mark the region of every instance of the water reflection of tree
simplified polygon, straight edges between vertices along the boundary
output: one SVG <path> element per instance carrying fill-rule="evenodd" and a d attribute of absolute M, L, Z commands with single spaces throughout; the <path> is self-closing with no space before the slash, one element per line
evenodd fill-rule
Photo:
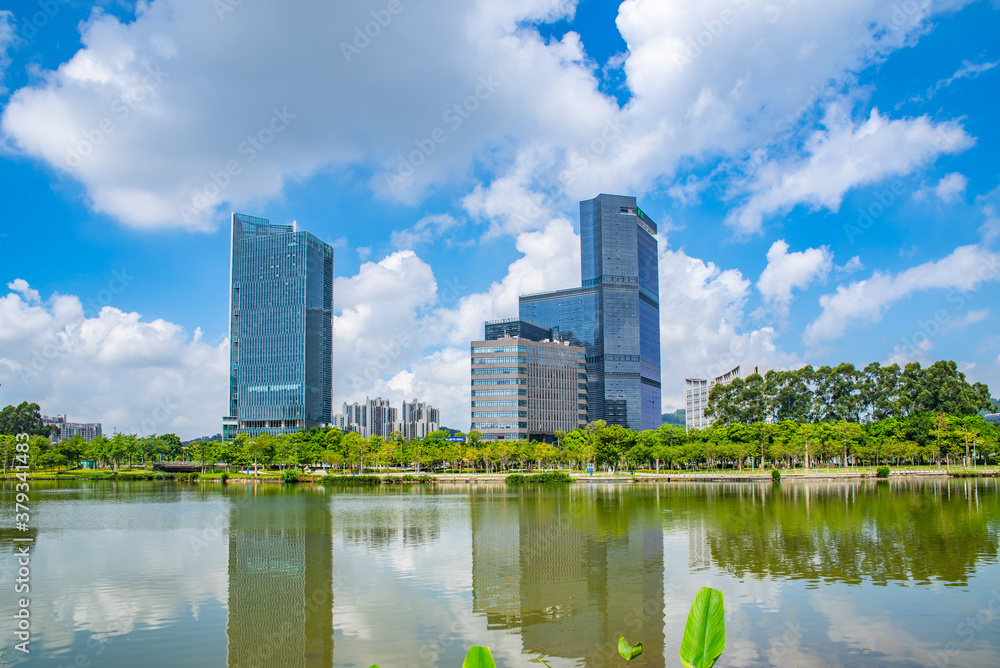
<path fill-rule="evenodd" d="M 707 528 L 707 540 L 714 563 L 737 577 L 764 576 L 857 583 L 868 579 L 877 584 L 911 581 L 925 583 L 935 580 L 954 585 L 965 585 L 981 559 L 997 559 L 1000 509 L 996 480 L 958 482 L 871 482 L 786 485 L 713 495 L 703 507 Z"/>

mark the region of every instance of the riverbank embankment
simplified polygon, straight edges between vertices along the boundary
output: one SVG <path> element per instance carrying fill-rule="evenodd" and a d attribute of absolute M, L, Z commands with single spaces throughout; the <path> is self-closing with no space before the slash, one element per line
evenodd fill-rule
<path fill-rule="evenodd" d="M 721 482 L 772 482 L 771 473 L 705 472 L 662 472 L 655 473 L 572 475 L 574 482 L 594 484 L 634 484 L 688 482 L 716 483 Z M 446 484 L 485 485 L 505 483 L 507 474 L 449 474 L 422 475 L 419 479 L 403 479 L 405 474 L 392 474 L 377 476 L 381 478 L 392 478 L 386 484 Z M 903 470 L 893 471 L 889 474 L 892 479 L 1000 478 L 1000 471 L 987 469 L 975 470 L 939 469 L 911 471 Z M 876 479 L 873 471 L 813 471 L 807 472 L 799 470 L 795 472 L 783 472 L 780 480 L 784 482 L 831 480 Z M 231 475 L 224 482 L 220 476 L 207 475 L 190 482 L 238 484 L 281 484 L 285 481 L 275 476 L 249 476 Z M 30 474 L 30 481 L 131 481 L 128 476 L 87 477 L 70 475 Z M 352 476 L 337 476 L 336 486 L 352 486 Z M 298 484 L 321 484 L 319 477 L 301 476 Z M 13 475 L 0 476 L 0 480 L 17 480 Z M 358 485 L 372 483 L 358 481 Z M 369 481 L 373 476 L 365 476 Z"/>

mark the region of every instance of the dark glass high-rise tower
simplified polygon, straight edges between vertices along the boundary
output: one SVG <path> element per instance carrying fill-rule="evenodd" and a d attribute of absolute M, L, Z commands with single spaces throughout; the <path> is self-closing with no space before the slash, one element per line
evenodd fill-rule
<path fill-rule="evenodd" d="M 585 347 L 587 353 L 588 421 L 602 420 L 636 430 L 654 429 L 661 424 L 661 384 L 656 225 L 637 205 L 634 197 L 603 194 L 580 203 L 581 270 L 583 287 L 519 296 L 519 318 L 545 328 L 559 329 L 559 338 Z"/>
<path fill-rule="evenodd" d="M 232 219 L 230 318 L 230 410 L 223 422 L 223 438 L 228 441 L 238 433 L 290 433 L 331 422 L 332 383 L 333 249 L 309 233 L 296 230 L 295 225 L 273 225 L 266 219 L 234 213 Z"/>

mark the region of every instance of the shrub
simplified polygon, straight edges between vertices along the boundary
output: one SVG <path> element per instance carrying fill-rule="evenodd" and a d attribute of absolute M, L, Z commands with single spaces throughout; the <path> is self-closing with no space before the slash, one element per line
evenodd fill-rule
<path fill-rule="evenodd" d="M 340 485 L 341 486 L 364 485 L 377 485 L 381 484 L 381 479 L 375 475 L 349 476 L 337 476 L 325 475 L 318 480 L 319 484 L 326 486 Z"/>
<path fill-rule="evenodd" d="M 876 468 L 876 477 L 882 479 L 888 479 L 890 472 L 890 467 L 883 465 Z"/>
<path fill-rule="evenodd" d="M 772 469 L 771 475 L 774 482 L 780 482 L 781 476 L 781 471 L 778 469 Z"/>
<path fill-rule="evenodd" d="M 283 483 L 293 484 L 298 483 L 300 479 L 298 470 L 293 469 L 285 469 L 281 475 L 281 479 Z"/>
<path fill-rule="evenodd" d="M 220 477 L 220 480 L 222 484 L 226 484 L 229 478 L 229 473 L 224 471 Z"/>
<path fill-rule="evenodd" d="M 113 474 L 113 478 L 122 481 L 135 481 L 158 480 L 172 480 L 175 476 L 171 473 L 156 472 L 136 471 L 128 471 L 115 474 Z"/>
<path fill-rule="evenodd" d="M 402 476 L 384 476 L 381 480 L 381 484 L 402 484 L 425 483 L 431 483 L 435 480 L 432 475 L 426 474 L 415 475 L 411 474 L 406 474 Z"/>
<path fill-rule="evenodd" d="M 553 483 L 569 483 L 573 482 L 573 477 L 564 472 L 551 472 L 529 475 L 517 474 L 511 474 L 506 477 L 507 484 L 542 483 L 542 484 Z"/>

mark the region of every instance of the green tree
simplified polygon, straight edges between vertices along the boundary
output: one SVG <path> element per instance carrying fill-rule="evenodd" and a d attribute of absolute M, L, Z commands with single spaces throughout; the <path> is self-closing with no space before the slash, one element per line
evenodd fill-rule
<path fill-rule="evenodd" d="M 17 406 L 9 405 L 0 410 L 0 434 L 16 436 L 17 434 L 24 433 L 31 435 L 50 437 L 57 428 L 44 425 L 38 404 L 24 401 Z"/>

